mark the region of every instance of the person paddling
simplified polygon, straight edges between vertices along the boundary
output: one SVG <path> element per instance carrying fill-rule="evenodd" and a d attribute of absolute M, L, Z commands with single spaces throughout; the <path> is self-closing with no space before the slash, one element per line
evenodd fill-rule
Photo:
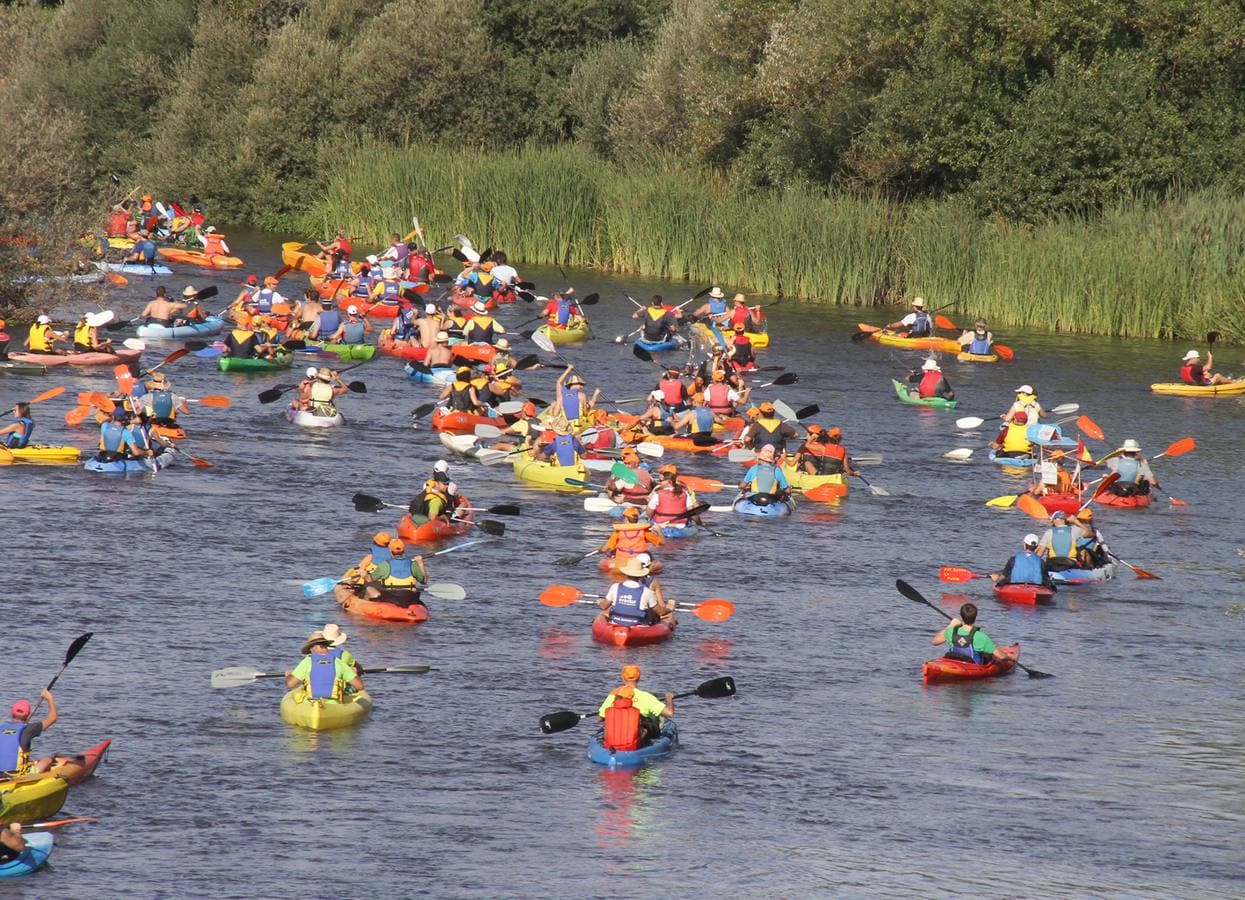
<path fill-rule="evenodd" d="M 611 533 L 604 543 L 598 548 L 598 552 L 612 556 L 613 567 L 622 571 L 622 565 L 648 552 L 649 546 L 656 547 L 665 543 L 665 539 L 659 530 L 647 523 L 641 523 L 639 507 L 627 506 L 623 511 L 623 521 L 613 526 Z"/>
<path fill-rule="evenodd" d="M 636 557 L 631 557 L 618 564 L 617 568 L 625 577 L 623 581 L 612 584 L 606 595 L 597 603 L 607 616 L 610 624 L 631 627 L 639 625 L 652 625 L 662 621 L 673 624 L 675 603 L 659 604 L 657 595 L 645 582 L 651 571 L 651 565 Z"/>
<path fill-rule="evenodd" d="M 1037 551 L 1044 559 L 1048 571 L 1064 571 L 1080 566 L 1079 543 L 1085 535 L 1079 523 L 1069 519 L 1065 511 L 1055 511 L 1050 517 L 1050 525 L 1040 538 Z"/>
<path fill-rule="evenodd" d="M 641 338 L 648 343 L 663 343 L 672 339 L 677 332 L 677 321 L 674 313 L 666 309 L 663 297 L 655 293 L 651 298 L 649 307 L 637 310 L 633 314 L 631 318 L 641 320 Z"/>
<path fill-rule="evenodd" d="M 749 467 L 740 483 L 740 497 L 756 502 L 757 495 L 763 495 L 771 501 L 785 500 L 790 494 L 790 486 L 786 477 L 779 466 L 775 464 L 776 451 L 773 445 L 766 444 L 757 453 L 756 461 Z"/>
<path fill-rule="evenodd" d="M 672 718 L 675 714 L 673 692 L 667 692 L 662 700 L 638 687 L 642 672 L 638 665 L 629 664 L 622 666 L 621 675 L 622 684 L 611 691 L 599 708 L 598 715 L 603 720 L 605 732 L 602 743 L 608 750 L 633 750 L 655 739 L 661 732 L 664 718 Z"/>
<path fill-rule="evenodd" d="M 685 514 L 696 505 L 695 494 L 678 481 L 678 467 L 673 464 L 666 464 L 657 469 L 660 479 L 658 487 L 650 494 L 647 506 L 650 519 L 654 525 L 668 527 L 686 527 L 689 521 L 696 521 L 699 517 L 690 517 Z"/>
<path fill-rule="evenodd" d="M 942 371 L 937 361 L 931 357 L 923 362 L 920 373 L 913 371 L 907 377 L 907 381 L 917 384 L 918 397 L 922 399 L 940 398 L 949 401 L 954 401 L 955 393 Z"/>
<path fill-rule="evenodd" d="M 361 677 L 342 657 L 331 652 L 332 641 L 321 632 L 312 632 L 302 647 L 303 658 L 294 668 L 285 670 L 286 687 L 292 690 L 302 685 L 307 697 L 328 702 L 340 702 L 345 699 L 348 687 L 357 692 L 365 690 Z"/>
<path fill-rule="evenodd" d="M 965 330 L 958 339 L 962 351 L 975 355 L 985 356 L 993 353 L 993 334 L 988 331 L 986 320 L 982 319 L 977 319 L 972 330 Z"/>
<path fill-rule="evenodd" d="M 23 448 L 29 445 L 30 438 L 33 432 L 35 423 L 31 416 L 31 405 L 26 402 L 19 402 L 14 405 L 12 413 L 16 421 L 0 429 L 0 445 L 12 449 Z"/>
<path fill-rule="evenodd" d="M 822 475 L 845 474 L 851 476 L 858 475 L 857 470 L 852 466 L 846 449 L 842 443 L 842 431 L 836 426 L 825 430 L 818 424 L 808 426 L 806 438 L 796 454 L 794 464 L 796 469 L 810 475 Z"/>
<path fill-rule="evenodd" d="M 27 850 L 27 843 L 22 834 L 22 824 L 17 822 L 0 826 L 0 864 L 8 863 L 19 858 Z"/>
<path fill-rule="evenodd" d="M 55 355 L 64 355 L 65 351 L 54 346 L 59 341 L 65 341 L 69 338 L 67 334 L 53 330 L 51 318 L 45 314 L 38 316 L 35 322 L 29 326 L 28 334 L 24 343 L 28 351 L 32 353 Z"/>
<path fill-rule="evenodd" d="M 371 333 L 373 329 L 371 323 L 361 316 L 359 309 L 356 305 L 351 304 L 347 309 L 347 317 L 331 335 L 329 339 L 329 343 L 349 345 L 360 345 L 366 343 L 366 335 Z"/>
<path fill-rule="evenodd" d="M 918 296 L 913 299 L 911 306 L 911 311 L 900 320 L 889 324 L 884 327 L 888 330 L 902 333 L 905 337 L 912 338 L 928 337 L 933 333 L 934 323 L 932 318 L 925 308 L 925 300 Z"/>
<path fill-rule="evenodd" d="M 154 372 L 147 381 L 147 393 L 142 396 L 142 407 L 154 425 L 170 428 L 176 427 L 178 414 L 189 414 L 190 410 L 186 398 L 173 392 L 169 379 L 161 372 Z"/>
<path fill-rule="evenodd" d="M 88 312 L 84 312 L 79 319 L 73 331 L 73 352 L 78 353 L 100 352 L 107 353 L 115 353 L 110 339 L 100 340 L 98 330 L 99 325 L 103 324 L 110 316 Z"/>
<path fill-rule="evenodd" d="M 1124 497 L 1149 494 L 1152 488 L 1161 491 L 1161 487 L 1154 475 L 1147 460 L 1141 455 L 1141 447 L 1135 439 L 1130 438 L 1125 440 L 1120 450 L 1121 455 L 1108 460 L 1106 465 L 1110 471 L 1118 474 L 1119 478 L 1105 489 L 1107 493 Z"/>
<path fill-rule="evenodd" d="M 54 762 L 53 757 L 46 757 L 31 763 L 31 743 L 58 722 L 58 709 L 54 696 L 45 688 L 40 695 L 48 704 L 48 714 L 39 722 L 30 722 L 32 710 L 29 700 L 19 699 L 12 704 L 9 721 L 0 726 L 0 773 L 26 774 L 46 772 Z"/>
<path fill-rule="evenodd" d="M 708 293 L 706 302 L 692 313 L 692 319 L 707 319 L 715 325 L 720 326 L 726 325 L 730 318 L 730 307 L 723 292 L 720 287 L 714 285 Z"/>
<path fill-rule="evenodd" d="M 1009 648 L 997 646 L 989 636 L 975 625 L 978 611 L 973 603 L 966 603 L 961 606 L 959 617 L 952 619 L 946 628 L 939 631 L 932 637 L 931 642 L 934 646 L 948 644 L 947 658 L 984 665 L 992 660 L 1005 660 L 1017 658 L 1017 654 Z"/>
<path fill-rule="evenodd" d="M 1191 349 L 1183 356 L 1183 364 L 1180 372 L 1181 380 L 1186 384 L 1204 386 L 1226 384 L 1231 383 L 1232 379 L 1220 373 L 1212 373 L 1213 354 L 1208 350 L 1205 362 L 1201 360 L 1199 350 Z"/>
<path fill-rule="evenodd" d="M 1046 562 L 1037 552 L 1040 541 L 1037 535 L 1030 533 L 1023 538 L 1023 549 L 1010 558 L 1001 571 L 989 574 L 995 585 L 1022 584 L 1053 586 Z"/>

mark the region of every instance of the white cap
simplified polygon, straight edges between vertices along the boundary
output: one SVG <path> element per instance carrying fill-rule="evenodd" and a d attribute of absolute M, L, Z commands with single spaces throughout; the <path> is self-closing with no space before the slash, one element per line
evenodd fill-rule
<path fill-rule="evenodd" d="M 1194 349 L 1190 349 L 1184 356 L 1182 360 L 1187 361 L 1200 358 L 1200 354 L 1198 350 Z"/>
<path fill-rule="evenodd" d="M 306 371 L 306 377 L 315 377 L 317 374 L 317 368 L 313 367 L 309 367 Z"/>
<path fill-rule="evenodd" d="M 1037 535 L 1030 533 L 1024 536 L 1023 542 L 1025 546 L 1036 545 L 1039 543 L 1039 539 Z"/>
<path fill-rule="evenodd" d="M 648 553 L 641 553 L 636 555 L 635 559 L 641 564 L 647 566 L 651 566 L 652 562 L 652 556 Z"/>
<path fill-rule="evenodd" d="M 925 303 L 924 298 L 918 296 L 914 298 L 912 302 L 912 306 L 919 308 L 924 308 Z"/>
<path fill-rule="evenodd" d="M 939 364 L 932 358 L 927 358 L 922 365 L 922 370 L 929 371 L 939 370 Z"/>
<path fill-rule="evenodd" d="M 456 495 L 458 492 L 458 488 L 456 482 L 449 482 L 447 485 L 447 492 L 452 495 Z"/>
<path fill-rule="evenodd" d="M 350 315 L 357 315 L 359 312 L 358 306 L 352 304 L 347 307 L 347 313 Z"/>
<path fill-rule="evenodd" d="M 655 400 L 664 400 L 664 394 L 659 390 L 655 390 L 650 393 L 649 398 Z"/>
<path fill-rule="evenodd" d="M 1019 393 L 1034 394 L 1034 389 L 1029 384 L 1025 384 L 1018 387 L 1015 392 L 1015 393 L 1021 394 Z"/>
<path fill-rule="evenodd" d="M 369 264 L 376 265 L 379 261 L 377 255 L 367 255 L 366 260 Z"/>
<path fill-rule="evenodd" d="M 435 303 L 427 303 L 424 310 L 427 315 L 433 315 L 437 313 L 437 307 Z"/>
<path fill-rule="evenodd" d="M 433 472 L 448 472 L 449 468 L 449 463 L 445 460 L 438 460 L 433 467 Z"/>
<path fill-rule="evenodd" d="M 40 324 L 50 324 L 52 320 L 46 315 L 39 315 L 37 321 Z"/>
<path fill-rule="evenodd" d="M 548 296 L 538 295 L 535 300 L 540 303 L 547 303 L 549 300 Z"/>

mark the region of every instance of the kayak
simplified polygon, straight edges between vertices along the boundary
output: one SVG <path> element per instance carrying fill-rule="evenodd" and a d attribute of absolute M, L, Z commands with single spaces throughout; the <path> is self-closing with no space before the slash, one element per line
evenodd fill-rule
<path fill-rule="evenodd" d="M 23 448 L 7 448 L 16 460 L 27 462 L 40 462 L 62 464 L 77 464 L 80 460 L 81 452 L 78 447 L 68 446 L 58 446 L 30 445 Z"/>
<path fill-rule="evenodd" d="M 108 474 L 128 474 L 153 473 L 169 466 L 176 459 L 177 451 L 172 448 L 168 448 L 152 458 L 125 459 L 109 461 L 101 461 L 94 457 L 87 459 L 84 465 L 85 470 Z"/>
<path fill-rule="evenodd" d="M 955 340 L 933 336 L 918 338 L 910 338 L 886 331 L 871 331 L 875 326 L 861 324 L 857 327 L 862 331 L 869 333 L 869 339 L 882 345 L 910 349 L 926 350 L 958 354 L 961 348 L 960 344 Z"/>
<path fill-rule="evenodd" d="M 565 327 L 552 327 L 547 324 L 541 325 L 536 332 L 545 336 L 552 343 L 556 345 L 578 343 L 588 339 L 590 335 L 590 329 L 586 320 L 580 320 L 579 322 Z"/>
<path fill-rule="evenodd" d="M 668 540 L 674 540 L 690 538 L 696 535 L 698 531 L 698 526 L 693 522 L 689 521 L 685 521 L 681 523 L 669 523 L 658 526 L 659 532 Z"/>
<path fill-rule="evenodd" d="M 685 345 L 685 341 L 680 336 L 676 335 L 666 341 L 652 342 L 637 337 L 634 342 L 634 346 L 649 352 L 665 352 L 679 349 Z"/>
<path fill-rule="evenodd" d="M 913 405 L 918 405 L 941 409 L 956 409 L 957 401 L 944 399 L 940 397 L 920 398 L 916 390 L 895 379 L 891 380 L 897 395 L 902 402 Z"/>
<path fill-rule="evenodd" d="M 288 249 L 283 246 L 281 255 L 284 266 L 304 272 L 312 277 L 321 278 L 327 273 L 327 266 L 325 262 L 317 258 L 316 253 L 310 253 L 296 249 Z M 352 271 L 357 272 L 359 268 L 359 263 L 351 263 Z"/>
<path fill-rule="evenodd" d="M 999 357 L 996 353 L 982 354 L 975 354 L 964 351 L 957 354 L 957 361 L 962 362 L 993 363 L 999 361 Z"/>
<path fill-rule="evenodd" d="M 340 360 L 366 361 L 370 360 L 375 356 L 377 349 L 376 345 L 364 344 L 344 344 L 309 342 L 306 349 L 325 351 L 337 354 Z"/>
<path fill-rule="evenodd" d="M 1225 384 L 1213 385 L 1193 385 L 1182 383 L 1155 383 L 1150 386 L 1151 391 L 1160 394 L 1184 396 L 1212 396 L 1245 394 L 1245 377 Z"/>
<path fill-rule="evenodd" d="M 47 369 L 45 365 L 22 362 L 19 362 L 5 359 L 7 360 L 0 360 L 0 374 L 17 375 L 43 375 L 47 374 Z"/>
<path fill-rule="evenodd" d="M 230 373 L 261 373 L 286 369 L 290 367 L 294 357 L 292 353 L 279 353 L 272 359 L 258 357 L 246 358 L 237 358 L 225 356 L 219 357 L 217 361 L 218 368 L 221 372 Z"/>
<path fill-rule="evenodd" d="M 404 369 L 409 380 L 417 383 L 432 384 L 444 386 L 449 384 L 455 379 L 455 369 L 451 367 L 440 367 L 431 369 L 430 374 L 413 369 L 409 364 Z"/>
<path fill-rule="evenodd" d="M 440 432 L 439 437 L 443 447 L 455 454 L 469 458 L 477 458 L 481 450 L 485 449 L 474 435 L 458 435 L 447 432 Z"/>
<path fill-rule="evenodd" d="M 995 584 L 993 588 L 994 595 L 1001 600 L 1030 605 L 1053 602 L 1056 589 L 1044 585 L 1026 584 Z"/>
<path fill-rule="evenodd" d="M 61 777 L 72 786 L 79 785 L 92 775 L 102 760 L 111 743 L 110 738 L 81 753 L 71 756 L 55 756 L 53 766 L 48 770 L 48 774 Z"/>
<path fill-rule="evenodd" d="M 1069 515 L 1078 512 L 1082 504 L 1081 494 L 1075 492 L 1065 493 L 1048 493 L 1036 498 L 1049 513 L 1061 511 Z"/>
<path fill-rule="evenodd" d="M 734 511 L 747 516 L 775 518 L 789 516 L 794 510 L 796 505 L 794 499 L 788 499 L 784 501 L 773 501 L 763 504 L 753 503 L 750 498 L 742 497 L 734 502 L 733 507 Z"/>
<path fill-rule="evenodd" d="M 174 273 L 169 267 L 159 264 L 131 263 L 96 262 L 95 265 L 103 271 L 117 272 L 128 275 L 145 276 L 170 276 Z"/>
<path fill-rule="evenodd" d="M 927 684 L 955 682 L 988 678 L 1009 674 L 1015 667 L 1016 661 L 1010 659 L 1003 662 L 992 660 L 988 663 L 980 664 L 943 657 L 925 663 L 922 670 L 923 682 Z M 1014 644 L 1002 649 L 1014 651 L 1019 655 L 1020 645 Z"/>
<path fill-rule="evenodd" d="M 138 337 L 147 340 L 164 340 L 190 338 L 202 335 L 215 335 L 222 331 L 224 323 L 222 317 L 211 315 L 201 322 L 181 324 L 170 327 L 150 323 L 139 325 L 136 331 Z"/>
<path fill-rule="evenodd" d="M 467 533 L 474 527 L 471 517 L 472 513 L 467 511 L 466 518 L 449 521 L 439 518 L 416 525 L 409 515 L 404 515 L 399 521 L 396 528 L 399 537 L 408 543 L 423 544 L 432 544 Z"/>
<path fill-rule="evenodd" d="M 157 253 L 162 258 L 172 262 L 196 265 L 209 268 L 242 268 L 245 264 L 241 258 L 218 254 L 209 256 L 201 251 L 170 247 L 162 247 L 157 249 Z"/>
<path fill-rule="evenodd" d="M 70 784 L 64 779 L 57 776 L 49 776 L 32 780 L 28 777 L 0 781 L 0 824 L 10 824 L 14 822 L 29 823 L 52 817 L 63 807 Z"/>
<path fill-rule="evenodd" d="M 16 277 L 11 279 L 13 284 L 41 284 L 45 283 L 70 284 L 96 283 L 103 280 L 105 276 L 101 271 L 71 275 L 49 276 L 35 276 L 29 275 Z"/>
<path fill-rule="evenodd" d="M 453 411 L 438 407 L 433 413 L 431 419 L 431 426 L 434 431 L 458 434 L 472 434 L 476 426 L 484 424 L 503 427 L 507 424 L 499 417 L 476 415 L 459 411 Z"/>
<path fill-rule="evenodd" d="M 674 626 L 661 622 L 649 625 L 636 625 L 628 626 L 611 624 L 603 613 L 594 618 L 591 631 L 593 640 L 598 643 L 619 647 L 630 647 L 661 643 L 669 639 L 674 631 Z"/>
<path fill-rule="evenodd" d="M 845 475 L 841 473 L 822 475 L 813 475 L 797 469 L 792 465 L 783 465 L 781 469 L 792 490 L 806 491 L 829 485 L 836 488 L 835 492 L 840 497 L 845 497 L 848 492 L 848 486 Z"/>
<path fill-rule="evenodd" d="M 350 693 L 345 701 L 339 702 L 307 699 L 303 686 L 287 692 L 283 697 L 280 706 L 281 719 L 289 724 L 316 731 L 323 731 L 354 727 L 362 722 L 372 709 L 372 700 L 367 690 Z"/>
<path fill-rule="evenodd" d="M 474 363 L 490 363 L 497 352 L 495 346 L 485 343 L 464 343 L 459 338 L 450 342 L 454 356 L 462 358 Z"/>
<path fill-rule="evenodd" d="M 286 419 L 297 426 L 312 428 L 326 428 L 338 426 L 344 423 L 344 417 L 336 410 L 332 416 L 318 415 L 310 410 L 300 409 L 291 406 L 286 409 Z"/>
<path fill-rule="evenodd" d="M 376 348 L 383 354 L 413 361 L 423 361 L 427 353 L 427 349 L 407 341 L 396 340 L 392 338 L 390 331 L 386 330 L 379 335 Z"/>
<path fill-rule="evenodd" d="M 27 875 L 41 868 L 47 861 L 53 849 L 54 837 L 50 832 L 34 832 L 23 835 L 27 847 L 16 858 L 0 864 L 0 878 L 15 878 Z"/>
<path fill-rule="evenodd" d="M 1106 565 L 1091 569 L 1078 568 L 1059 571 L 1051 571 L 1051 580 L 1057 584 L 1076 585 L 1098 583 L 1113 579 L 1115 574 L 1115 563 L 1107 563 Z"/>
<path fill-rule="evenodd" d="M 1007 468 L 1028 470 L 1032 468 L 1037 461 L 1036 458 L 1030 455 L 1020 456 L 1007 456 L 999 455 L 996 450 L 990 449 L 988 456 L 991 461 Z"/>
<path fill-rule="evenodd" d="M 527 482 L 563 491 L 576 493 L 584 491 L 585 487 L 568 484 L 565 479 L 569 477 L 587 482 L 591 480 L 588 472 L 581 462 L 571 466 L 561 466 L 534 459 L 527 452 L 513 456 L 513 466 L 516 477 Z"/>
<path fill-rule="evenodd" d="M 1095 502 L 1103 506 L 1122 508 L 1142 508 L 1150 506 L 1153 498 L 1150 494 L 1119 495 L 1113 494 L 1109 488 L 1096 498 Z"/>
<path fill-rule="evenodd" d="M 345 610 L 360 616 L 379 621 L 412 624 L 424 622 L 429 618 L 429 611 L 423 603 L 415 599 L 413 591 L 411 601 L 405 605 L 387 600 L 373 600 L 359 596 L 352 591 L 341 591 L 336 594 L 339 605 Z"/>
<path fill-rule="evenodd" d="M 699 337 L 703 343 L 714 344 L 724 350 L 730 351 L 734 334 L 733 330 L 723 330 L 721 326 L 712 323 L 696 322 L 691 325 L 691 332 Z M 752 345 L 754 349 L 765 349 L 769 347 L 770 335 L 766 332 L 745 332 L 744 335 Z"/>
<path fill-rule="evenodd" d="M 341 309 L 347 309 L 352 305 L 356 306 L 360 314 L 366 317 L 389 319 L 393 319 L 397 317 L 400 307 L 397 301 L 383 300 L 373 302 L 357 297 L 344 295 L 339 298 L 338 304 Z"/>
<path fill-rule="evenodd" d="M 80 366 L 92 366 L 126 364 L 139 360 L 142 350 L 121 349 L 114 353 L 100 352 L 79 352 L 64 354 L 52 354 L 17 352 L 9 352 L 9 359 L 16 362 L 32 364 L 47 367 L 67 365 Z"/>
<path fill-rule="evenodd" d="M 587 757 L 593 762 L 613 769 L 637 767 L 648 761 L 666 756 L 672 752 L 678 744 L 677 730 L 674 721 L 666 721 L 660 735 L 654 742 L 631 751 L 611 750 L 605 748 L 599 735 L 594 737 L 590 743 Z"/>

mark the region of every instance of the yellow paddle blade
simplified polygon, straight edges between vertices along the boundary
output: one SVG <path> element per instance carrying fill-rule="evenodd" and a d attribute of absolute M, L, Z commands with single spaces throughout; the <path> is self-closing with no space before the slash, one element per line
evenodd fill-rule
<path fill-rule="evenodd" d="M 1018 495 L 1003 495 L 986 501 L 985 505 L 992 507 L 1003 508 L 1009 508 L 1015 505 L 1018 499 Z"/>

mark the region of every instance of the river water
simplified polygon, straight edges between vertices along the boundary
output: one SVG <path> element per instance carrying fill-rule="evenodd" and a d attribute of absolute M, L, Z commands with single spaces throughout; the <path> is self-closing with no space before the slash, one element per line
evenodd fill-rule
<path fill-rule="evenodd" d="M 1244 647 L 1243 402 L 1151 396 L 1149 382 L 1174 379 L 1184 345 L 1000 334 L 1018 353 L 1011 366 L 946 365 L 962 403 L 954 414 L 899 404 L 888 380 L 919 364 L 919 356 L 849 342 L 854 323 L 883 313 L 782 304 L 769 312 L 774 345 L 763 357 L 800 373 L 800 384 L 760 395 L 823 408 L 814 421 L 842 426 L 850 450 L 885 455 L 866 475 L 892 496 L 874 497 L 857 482 L 841 507 L 806 503 L 786 522 L 713 517 L 718 532 L 664 553 L 666 592 L 687 601 L 726 596 L 739 608 L 730 622 L 710 625 L 687 614 L 673 642 L 623 653 L 591 643 L 589 608 L 546 609 L 534 598 L 551 582 L 603 589 L 595 567 L 559 568 L 556 558 L 594 548 L 609 527 L 574 498 L 520 486 L 508 467 L 453 461 L 453 477 L 477 504 L 522 503 L 504 539 L 431 561 L 432 578 L 464 584 L 467 601 L 430 601 L 433 620 L 412 629 L 352 619 L 327 597 L 305 600 L 296 582 L 341 572 L 392 517 L 355 513 L 349 495 L 360 490 L 403 504 L 443 452 L 430 429 L 411 429 L 409 414 L 433 389 L 405 382 L 398 361 L 382 358 L 356 371 L 369 391 L 341 402 L 349 426 L 318 435 L 293 427 L 255 395 L 282 378 L 223 375 L 193 356 L 170 367 L 175 386 L 190 395 L 229 394 L 232 410 L 195 409 L 186 448 L 215 467 L 176 466 L 154 477 L 117 480 L 65 466 L 0 468 L 7 559 L 5 702 L 47 683 L 76 634 L 96 635 L 57 685 L 63 718 L 37 747 L 76 751 L 110 735 L 115 746 L 93 782 L 72 791 L 64 813 L 99 816 L 100 823 L 61 830 L 52 866 L 4 896 L 290 897 L 368 894 L 379 897 L 945 895 L 1239 896 L 1245 879 Z M 990 434 L 957 435 L 955 416 L 999 414 L 1022 382 L 1033 383 L 1047 406 L 1076 401 L 1108 433 L 1099 453 L 1135 436 L 1151 455 L 1185 434 L 1197 438 L 1196 452 L 1154 464 L 1164 486 L 1189 505 L 1101 511 L 1098 522 L 1117 554 L 1163 576 L 1062 592 L 1054 608 L 1006 608 L 980 583 L 939 585 L 940 564 L 996 569 L 1035 525 L 1020 512 L 982 506 L 1019 484 L 978 454 L 966 465 L 943 460 L 946 449 L 985 444 Z M 210 671 L 237 664 L 275 672 L 294 663 L 308 631 L 337 620 L 364 664 L 429 663 L 426 676 L 373 676 L 374 716 L 352 733 L 307 735 L 280 722 L 276 679 L 228 691 L 209 688 Z M 689 690 L 714 675 L 734 675 L 737 698 L 680 703 L 681 750 L 634 775 L 603 772 L 584 757 L 590 726 L 546 737 L 536 725 L 546 711 L 595 708 L 627 659 L 641 663 L 649 690 Z M 949 612 L 971 597 L 994 638 L 1023 643 L 1022 661 L 1058 677 L 923 688 L 919 672 L 942 617 L 896 594 L 894 579 L 904 578 Z M 608 339 L 629 330 L 630 295 L 686 295 L 667 283 L 571 272 L 581 294 L 599 290 L 603 302 L 590 310 L 599 339 L 564 353 L 614 397 L 650 389 L 657 371 Z M 63 382 L 73 391 L 108 387 L 106 372 L 0 380 L 3 406 Z M 89 446 L 94 436 L 65 427 L 63 398 L 39 408 L 39 439 Z M 262 274 L 278 266 L 276 238 L 240 235 L 233 247 Z M 120 316 L 137 311 L 153 284 L 137 278 L 107 295 Z M 164 281 L 173 292 L 214 283 L 232 297 L 231 276 L 188 270 Z M 723 460 L 683 457 L 688 471 L 732 480 L 739 470 Z M 528 373 L 529 394 L 549 398 L 554 375 Z M 556 270 L 526 270 L 546 293 L 561 282 Z M 1242 370 L 1240 349 L 1217 353 L 1220 369 Z M 514 324 L 531 310 L 522 304 L 499 315 Z"/>

